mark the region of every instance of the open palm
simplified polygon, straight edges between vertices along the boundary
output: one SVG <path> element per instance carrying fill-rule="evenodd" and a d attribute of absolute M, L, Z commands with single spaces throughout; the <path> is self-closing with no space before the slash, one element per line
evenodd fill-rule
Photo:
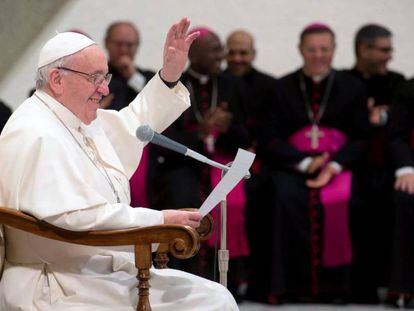
<path fill-rule="evenodd" d="M 161 71 L 161 75 L 163 79 L 169 82 L 173 82 L 177 81 L 180 77 L 183 71 L 187 61 L 188 57 L 188 52 L 190 47 L 192 43 L 198 36 L 200 32 L 196 32 L 189 34 L 187 34 L 188 29 L 190 24 L 189 18 L 183 18 L 177 23 L 172 26 L 169 30 L 166 40 L 164 48 L 163 61 L 163 67 Z"/>

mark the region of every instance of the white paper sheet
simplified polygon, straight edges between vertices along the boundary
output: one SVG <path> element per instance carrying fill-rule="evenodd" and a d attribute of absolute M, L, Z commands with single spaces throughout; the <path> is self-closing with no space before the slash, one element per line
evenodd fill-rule
<path fill-rule="evenodd" d="M 255 158 L 255 154 L 253 153 L 239 148 L 235 158 L 230 168 L 225 175 L 213 190 L 204 202 L 198 211 L 204 216 L 209 213 L 212 209 L 220 203 L 220 201 L 224 200 L 226 196 L 239 182 L 246 175 Z"/>

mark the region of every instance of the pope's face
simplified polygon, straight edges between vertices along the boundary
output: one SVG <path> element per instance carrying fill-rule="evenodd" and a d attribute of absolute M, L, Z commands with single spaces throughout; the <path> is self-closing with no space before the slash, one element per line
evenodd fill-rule
<path fill-rule="evenodd" d="M 62 76 L 63 92 L 60 101 L 85 124 L 90 124 L 97 116 L 97 110 L 100 106 L 100 100 L 109 93 L 108 84 L 105 80 L 101 83 L 97 85 L 86 75 L 79 74 L 66 70 Z M 108 71 L 107 61 L 102 51 L 95 44 L 83 50 L 77 54 L 65 64 L 65 67 L 82 72 L 90 74 L 101 74 L 106 75 Z"/>
<path fill-rule="evenodd" d="M 315 33 L 306 35 L 301 43 L 299 48 L 304 61 L 304 71 L 311 76 L 315 76 L 324 75 L 328 73 L 331 67 L 332 62 L 335 48 L 335 46 L 332 35 L 328 33 Z"/>

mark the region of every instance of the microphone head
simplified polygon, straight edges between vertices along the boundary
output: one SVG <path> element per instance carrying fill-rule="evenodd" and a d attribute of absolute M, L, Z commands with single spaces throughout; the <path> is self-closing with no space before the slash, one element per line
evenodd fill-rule
<path fill-rule="evenodd" d="M 151 129 L 149 125 L 142 125 L 138 127 L 136 131 L 136 135 L 139 140 L 143 142 L 149 142 L 153 139 L 154 135 L 154 131 Z"/>

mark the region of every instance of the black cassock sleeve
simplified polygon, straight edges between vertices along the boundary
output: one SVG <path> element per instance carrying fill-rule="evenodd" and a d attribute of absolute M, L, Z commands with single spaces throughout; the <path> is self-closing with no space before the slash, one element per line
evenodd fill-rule
<path fill-rule="evenodd" d="M 410 145 L 412 137 L 412 132 L 414 128 L 414 80 L 409 81 L 401 84 L 396 95 L 396 101 L 392 106 L 389 116 L 388 136 L 389 140 L 388 151 L 393 165 L 396 169 L 406 166 L 410 166 L 414 167 L 414 162 L 413 153 Z"/>
<path fill-rule="evenodd" d="M 369 119 L 369 114 L 367 106 L 367 98 L 365 89 L 360 82 L 346 74 L 342 73 L 343 77 L 343 81 L 341 81 L 343 91 L 349 94 L 347 96 L 341 92 L 342 96 L 347 97 L 348 99 L 347 107 L 343 113 L 341 113 L 338 119 L 342 119 L 342 129 L 345 133 L 347 135 L 348 141 L 334 156 L 332 160 L 337 162 L 341 165 L 345 167 L 351 168 L 357 164 L 362 159 L 365 154 L 367 146 L 367 142 L 371 134 Z"/>
<path fill-rule="evenodd" d="M 295 148 L 288 144 L 286 137 L 286 132 L 291 126 L 289 119 L 285 116 L 290 112 L 286 112 L 286 102 L 283 98 L 283 86 L 279 81 L 275 83 L 275 90 L 273 99 L 267 102 L 264 109 L 265 113 L 263 115 L 263 130 L 260 136 L 259 141 L 258 153 L 268 167 L 272 169 L 294 169 L 296 165 L 306 157 L 306 155 Z"/>

